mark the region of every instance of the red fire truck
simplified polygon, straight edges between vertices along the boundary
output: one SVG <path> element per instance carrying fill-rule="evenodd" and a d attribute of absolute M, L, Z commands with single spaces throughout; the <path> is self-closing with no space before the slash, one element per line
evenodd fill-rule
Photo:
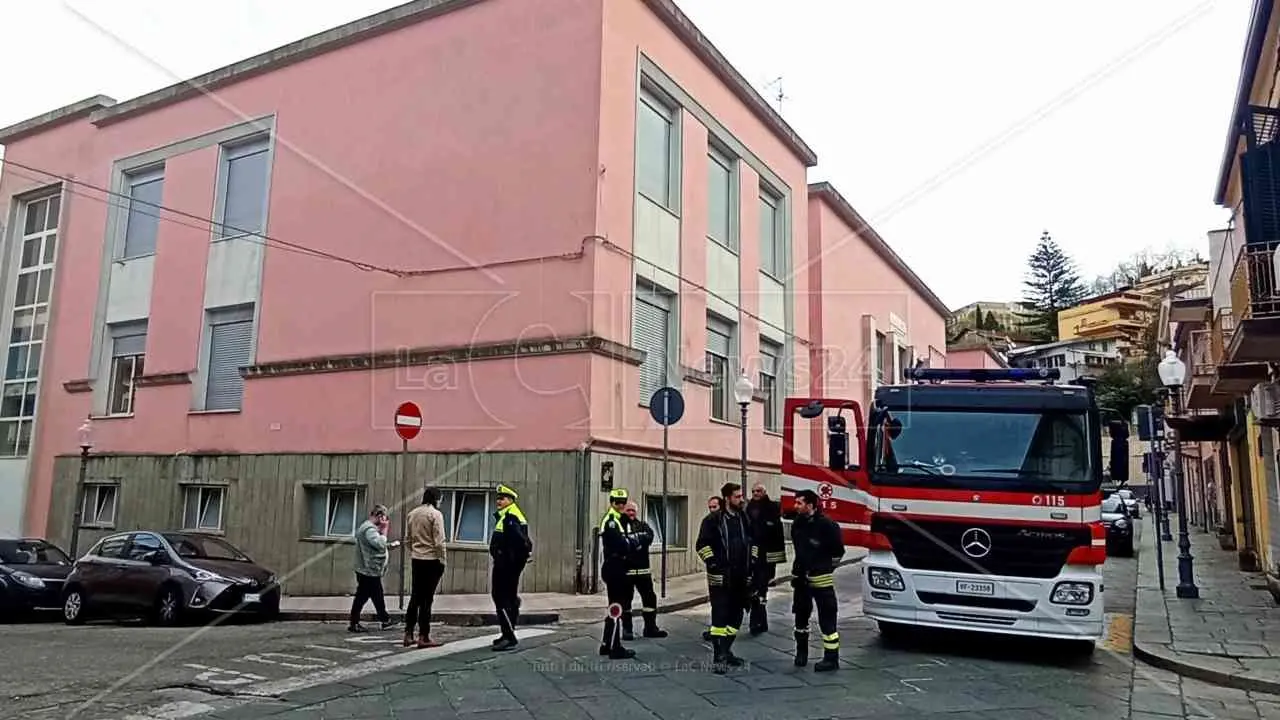
<path fill-rule="evenodd" d="M 918 368 L 907 373 L 912 383 L 878 387 L 866 419 L 858 402 L 824 398 L 790 398 L 785 403 L 783 464 L 783 512 L 791 511 L 795 491 L 815 489 L 827 515 L 841 525 L 846 545 L 869 550 L 862 567 L 864 613 L 889 637 L 911 625 L 1076 640 L 1089 649 L 1103 634 L 1103 577 L 1107 543 L 1101 517 L 1101 417 L 1090 384 L 1058 384 L 1057 368 L 983 370 Z M 811 461 L 797 460 L 796 449 L 825 444 L 825 457 Z M 825 417 L 825 430 L 815 423 Z"/>

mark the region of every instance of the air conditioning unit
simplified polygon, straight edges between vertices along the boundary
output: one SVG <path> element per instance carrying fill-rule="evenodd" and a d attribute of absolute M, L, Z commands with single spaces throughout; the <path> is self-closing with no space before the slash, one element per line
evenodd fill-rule
<path fill-rule="evenodd" d="M 1256 418 L 1260 420 L 1280 420 L 1280 383 L 1265 383 L 1257 386 L 1251 397 L 1251 409 Z"/>

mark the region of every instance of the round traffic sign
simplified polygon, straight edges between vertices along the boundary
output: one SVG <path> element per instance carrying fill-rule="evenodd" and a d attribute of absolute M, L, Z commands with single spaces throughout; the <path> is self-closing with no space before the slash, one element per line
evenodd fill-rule
<path fill-rule="evenodd" d="M 622 617 L 622 606 L 617 603 L 613 603 L 608 607 L 609 618 L 616 620 Z"/>
<path fill-rule="evenodd" d="M 674 425 L 682 418 L 684 410 L 684 400 L 679 390 L 671 387 L 661 387 L 652 396 L 649 403 L 649 411 L 654 420 L 661 425 L 666 426 Z"/>
<path fill-rule="evenodd" d="M 412 402 L 404 402 L 397 407 L 395 414 L 395 429 L 397 433 L 403 440 L 408 441 L 414 439 L 420 432 L 423 424 L 421 412 L 418 406 Z"/>

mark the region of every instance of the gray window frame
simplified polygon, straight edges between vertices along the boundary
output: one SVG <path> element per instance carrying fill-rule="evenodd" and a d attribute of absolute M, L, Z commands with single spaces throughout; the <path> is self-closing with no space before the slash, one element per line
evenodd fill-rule
<path fill-rule="evenodd" d="M 249 329 L 248 349 L 245 366 L 253 364 L 256 348 L 256 337 L 257 327 L 254 305 L 245 305 L 240 307 L 212 309 L 206 311 L 206 321 L 203 335 L 200 380 L 196 389 L 198 396 L 196 407 L 196 412 L 237 412 L 242 409 L 243 399 L 243 379 L 240 380 L 240 394 L 234 407 L 209 407 L 209 385 L 214 367 L 214 344 L 215 328 L 221 326 L 246 323 Z"/>
<path fill-rule="evenodd" d="M 85 484 L 82 499 L 82 513 L 81 528 L 111 528 L 115 527 L 119 513 L 120 495 L 120 487 L 118 483 L 92 482 Z M 109 518 L 105 520 L 99 517 L 97 510 L 99 505 L 97 501 L 101 492 L 108 488 L 111 493 L 111 513 Z M 90 507 L 94 507 L 94 512 L 89 512 Z M 90 503 L 91 498 L 96 502 Z"/>
<path fill-rule="evenodd" d="M 654 533 L 654 541 L 651 547 L 660 551 L 665 549 L 678 550 L 687 548 L 689 540 L 690 528 L 689 497 L 683 494 L 668 494 L 667 499 L 670 504 L 664 508 L 663 496 L 656 494 L 644 494 L 643 518 L 650 526 Z M 667 529 L 674 528 L 673 541 L 668 545 L 663 533 L 664 528 L 659 523 L 657 513 L 660 509 L 665 516 L 664 520 L 673 521 Z"/>
<path fill-rule="evenodd" d="M 214 241 L 258 237 L 266 232 L 273 158 L 274 154 L 272 145 L 270 132 L 263 132 L 222 144 L 218 177 L 216 219 L 214 226 Z M 265 166 L 262 181 L 261 212 L 256 229 L 244 228 L 228 231 L 225 225 L 231 178 L 231 169 L 234 162 L 259 154 L 265 156 Z"/>
<path fill-rule="evenodd" d="M 182 486 L 182 516 L 180 524 L 184 531 L 220 534 L 225 532 L 228 491 L 226 485 L 206 484 L 187 484 Z M 217 525 L 212 527 L 199 524 L 202 513 L 204 494 L 207 492 L 216 492 L 219 496 Z M 195 524 L 188 524 L 188 513 L 192 497 L 194 497 L 197 504 Z"/>
<path fill-rule="evenodd" d="M 764 428 L 767 432 L 781 432 L 781 379 L 784 375 L 783 368 L 784 349 L 783 345 L 767 337 L 761 336 L 759 340 L 760 350 L 760 365 L 758 383 L 759 389 L 766 397 L 762 413 Z M 773 362 L 773 373 L 765 373 L 765 360 L 768 356 Z M 765 391 L 764 377 L 770 378 L 772 384 L 768 391 Z"/>
<path fill-rule="evenodd" d="M 675 215 L 680 216 L 680 207 L 682 168 L 682 134 L 680 108 L 678 104 L 650 83 L 642 80 L 637 96 L 636 106 L 635 153 L 635 186 L 636 192 Z M 642 186 L 639 158 L 643 149 L 641 144 L 640 117 L 646 106 L 666 121 L 669 131 L 666 163 L 667 177 L 666 197 L 655 197 Z"/>
<path fill-rule="evenodd" d="M 318 484 L 304 486 L 303 506 L 305 530 L 303 534 L 305 538 L 317 540 L 354 542 L 354 533 L 364 521 L 367 511 L 365 505 L 368 496 L 366 487 L 362 485 L 336 484 L 331 485 Z M 334 513 L 333 500 L 333 493 L 355 493 L 352 511 L 352 527 L 350 533 L 332 533 Z M 326 507 L 325 525 L 321 533 L 316 533 L 312 523 L 311 507 L 312 493 L 323 493 Z"/>
<path fill-rule="evenodd" d="M 119 236 L 119 247 L 116 257 L 120 260 L 130 260 L 152 256 L 157 254 L 165 179 L 165 164 L 146 166 L 126 171 L 123 178 L 125 195 L 129 198 L 121 212 L 121 230 Z M 129 230 L 134 201 L 133 194 L 136 188 L 153 183 L 160 183 L 160 199 L 155 207 L 144 205 L 138 211 L 153 220 L 155 225 L 154 234 L 148 248 L 129 250 Z"/>
<path fill-rule="evenodd" d="M 639 374 L 638 390 L 640 407 L 648 407 L 654 391 L 665 386 L 676 387 L 676 374 L 673 367 L 677 362 L 679 339 L 679 308 L 678 297 L 668 290 L 641 277 L 637 277 L 632 308 L 631 342 L 634 348 L 648 351 L 637 344 L 637 316 L 639 309 L 638 305 L 642 302 L 666 312 L 666 345 L 663 349 L 662 375 L 657 387 L 648 388 L 642 370 Z M 648 355 L 645 361 L 646 366 L 649 361 Z"/>
<path fill-rule="evenodd" d="M 709 311 L 706 320 L 707 339 L 706 344 L 706 372 L 713 372 L 712 356 L 724 359 L 725 371 L 720 381 L 721 387 L 717 388 L 713 379 L 710 407 L 711 418 L 725 422 L 732 422 L 734 417 L 733 409 L 736 403 L 733 393 L 733 386 L 738 374 L 737 369 L 739 365 L 736 361 L 739 354 L 737 350 L 738 342 L 738 331 L 736 323 Z M 726 338 L 726 352 L 722 354 L 711 346 L 713 333 Z M 721 393 L 720 401 L 715 400 L 717 390 Z"/>
<path fill-rule="evenodd" d="M 492 494 L 483 488 L 470 488 L 456 487 L 441 489 L 440 509 L 445 523 L 446 542 L 452 545 L 471 547 L 487 545 L 495 528 L 492 514 L 496 510 Z M 482 539 L 459 539 L 457 534 L 461 517 L 459 511 L 466 496 L 480 496 L 484 503 L 485 528 Z"/>
<path fill-rule="evenodd" d="M 707 156 L 708 170 L 708 215 L 707 238 L 735 255 L 740 253 L 740 240 L 739 219 L 740 215 L 739 160 L 713 140 L 709 144 Z M 727 172 L 726 204 L 727 202 L 726 237 L 718 238 L 712 233 L 710 200 L 712 187 L 710 170 L 715 165 L 721 165 Z"/>
<path fill-rule="evenodd" d="M 783 195 L 761 182 L 758 198 L 760 236 L 759 240 L 760 250 L 760 270 L 785 286 L 789 286 L 783 279 L 786 274 L 787 255 L 785 250 L 786 236 L 785 230 L 786 216 Z M 766 253 L 766 239 L 763 232 L 766 223 L 763 206 L 767 204 L 773 208 L 773 236 L 771 245 Z"/>
<path fill-rule="evenodd" d="M 108 336 L 109 342 L 106 373 L 107 387 L 105 412 L 106 416 L 128 416 L 133 415 L 136 401 L 136 381 L 145 373 L 145 352 L 148 330 L 148 322 L 144 320 L 112 324 L 108 328 Z M 118 387 L 115 383 L 117 361 L 131 364 L 131 377 L 127 391 L 129 395 L 126 411 L 113 412 Z M 135 339 L 141 337 L 140 343 Z"/>

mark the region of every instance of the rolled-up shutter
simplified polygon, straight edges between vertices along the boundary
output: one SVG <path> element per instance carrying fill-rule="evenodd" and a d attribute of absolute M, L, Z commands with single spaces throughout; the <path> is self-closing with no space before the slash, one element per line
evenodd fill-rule
<path fill-rule="evenodd" d="M 645 295 L 636 297 L 633 326 L 633 347 L 646 352 L 646 357 L 640 368 L 640 401 L 643 405 L 648 403 L 654 392 L 667 384 L 668 353 L 669 341 L 669 309 L 660 305 L 662 299 L 653 295 Z"/>
<path fill-rule="evenodd" d="M 249 364 L 253 324 L 250 320 L 215 325 L 211 326 L 210 357 L 205 409 L 210 410 L 240 409 L 243 391 L 243 379 L 240 374 L 240 368 Z"/>

